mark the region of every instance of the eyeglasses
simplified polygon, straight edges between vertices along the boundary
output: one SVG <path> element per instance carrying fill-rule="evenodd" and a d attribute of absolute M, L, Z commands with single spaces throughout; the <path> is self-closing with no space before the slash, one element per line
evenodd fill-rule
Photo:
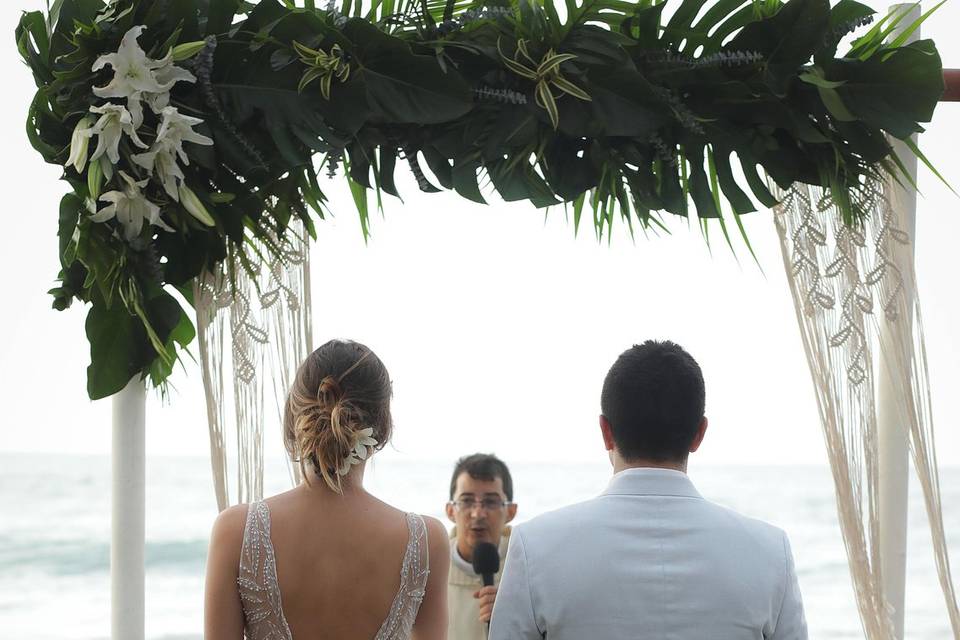
<path fill-rule="evenodd" d="M 460 498 L 452 502 L 456 510 L 461 512 L 468 511 L 472 511 L 479 506 L 488 512 L 497 512 L 501 510 L 512 503 L 496 498 L 488 497 L 479 501 L 474 498 L 468 498 Z"/>

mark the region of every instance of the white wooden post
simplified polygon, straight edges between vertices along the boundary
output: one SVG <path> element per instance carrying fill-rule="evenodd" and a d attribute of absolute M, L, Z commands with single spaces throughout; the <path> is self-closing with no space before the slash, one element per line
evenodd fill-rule
<path fill-rule="evenodd" d="M 145 413 L 146 393 L 144 383 L 135 377 L 122 391 L 112 396 L 112 532 L 111 555 L 111 639 L 116 640 L 144 640 L 145 634 Z"/>
<path fill-rule="evenodd" d="M 906 380 L 893 380 L 881 356 L 878 362 L 877 394 L 879 453 L 879 542 L 884 595 L 893 612 L 894 629 L 898 640 L 904 638 L 904 617 L 909 469 L 908 425 L 904 422 L 902 395 L 909 392 Z M 897 186 L 893 195 L 898 210 L 902 212 L 901 228 L 910 235 L 911 244 L 907 250 L 911 263 L 914 256 L 917 196 L 915 192 L 905 180 L 905 187 Z M 920 8 L 919 3 L 894 5 L 889 10 L 898 14 L 908 11 L 892 34 L 894 38 L 921 16 Z M 900 140 L 893 140 L 893 148 L 915 180 L 917 175 L 917 161 L 913 153 Z M 905 282 L 904 294 L 909 312 L 900 322 L 906 322 L 909 331 L 912 327 L 912 308 L 916 293 L 912 282 Z M 889 325 L 884 323 L 880 338 L 892 359 L 897 357 L 886 330 Z M 909 42 L 919 38 L 919 29 L 910 36 Z"/>

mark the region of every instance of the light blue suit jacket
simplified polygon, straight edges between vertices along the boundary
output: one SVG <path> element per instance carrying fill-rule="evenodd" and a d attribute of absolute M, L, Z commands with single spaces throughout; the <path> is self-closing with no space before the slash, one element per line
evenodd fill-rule
<path fill-rule="evenodd" d="M 597 498 L 540 516 L 514 528 L 490 628 L 490 640 L 757 640 L 807 640 L 807 631 L 798 583 L 788 538 L 782 530 L 760 521 L 751 519 L 703 499 L 684 472 L 644 468 L 630 469 L 614 475 L 606 491 Z"/>

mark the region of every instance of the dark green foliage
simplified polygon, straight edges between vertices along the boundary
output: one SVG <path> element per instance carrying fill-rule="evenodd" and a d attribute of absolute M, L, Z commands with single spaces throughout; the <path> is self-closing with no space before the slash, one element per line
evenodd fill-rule
<path fill-rule="evenodd" d="M 109 71 L 91 72 L 95 59 L 116 50 L 126 30 L 146 24 L 139 44 L 156 59 L 181 42 L 207 41 L 187 65 L 199 81 L 177 84 L 170 99 L 179 110 L 205 120 L 199 130 L 214 139 L 213 147 L 190 146 L 187 182 L 216 223 L 205 227 L 151 182 L 147 194 L 176 232 L 146 233 L 129 243 L 115 233 L 116 224 L 91 222 L 87 177 L 66 166 L 64 176 L 73 188 L 60 207 L 60 286 L 51 291 L 56 309 L 66 308 L 75 298 L 92 305 L 86 326 L 92 353 L 87 386 L 91 397 L 109 396 L 137 374 L 162 385 L 182 349 L 193 339 L 193 325 L 169 289 L 189 294 L 195 278 L 232 255 L 243 256 L 251 238 L 281 253 L 290 221 L 300 220 L 313 232 L 313 214 L 323 217 L 325 202 L 317 172 L 347 178 L 366 234 L 369 189 L 399 196 L 394 179 L 398 164 L 411 170 L 422 190 L 451 189 L 473 202 L 485 202 L 480 184 L 487 182 L 506 200 L 527 200 L 540 207 L 571 202 L 576 226 L 588 206 L 599 238 L 620 218 L 629 228 L 659 224 L 658 211 L 720 221 L 725 235 L 724 209 L 736 217 L 775 203 L 762 175 L 785 187 L 798 181 L 827 187 L 851 224 L 863 219 L 852 195 L 882 168 L 897 167 L 884 134 L 904 139 L 923 129 L 943 89 L 940 60 L 932 41 L 884 43 L 898 18 L 876 22 L 842 57 L 836 51 L 843 37 L 872 21 L 873 10 L 853 0 L 788 0 L 719 0 L 705 7 L 701 0 L 670 2 L 603 0 L 514 0 L 485 3 L 467 0 L 342 0 L 331 10 L 269 0 L 253 4 L 236 0 L 56 0 L 48 13 L 24 13 L 14 37 L 39 89 L 27 113 L 30 144 L 50 163 L 66 165 L 73 128 L 97 99 L 90 90 L 109 81 Z M 318 53 L 313 72 L 327 79 L 298 86 L 310 68 L 293 43 Z M 121 162 L 141 180 L 147 175 L 128 161 L 134 150 L 124 142 Z M 346 68 L 322 72 L 333 51 Z M 116 175 L 102 191 L 118 187 Z"/>

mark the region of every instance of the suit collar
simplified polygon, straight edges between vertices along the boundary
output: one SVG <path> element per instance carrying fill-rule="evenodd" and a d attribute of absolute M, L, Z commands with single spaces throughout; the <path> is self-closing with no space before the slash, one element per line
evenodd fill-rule
<path fill-rule="evenodd" d="M 607 488 L 602 495 L 673 496 L 679 497 L 702 498 L 685 472 L 668 469 L 643 467 L 627 469 L 616 474 L 612 477 Z"/>

